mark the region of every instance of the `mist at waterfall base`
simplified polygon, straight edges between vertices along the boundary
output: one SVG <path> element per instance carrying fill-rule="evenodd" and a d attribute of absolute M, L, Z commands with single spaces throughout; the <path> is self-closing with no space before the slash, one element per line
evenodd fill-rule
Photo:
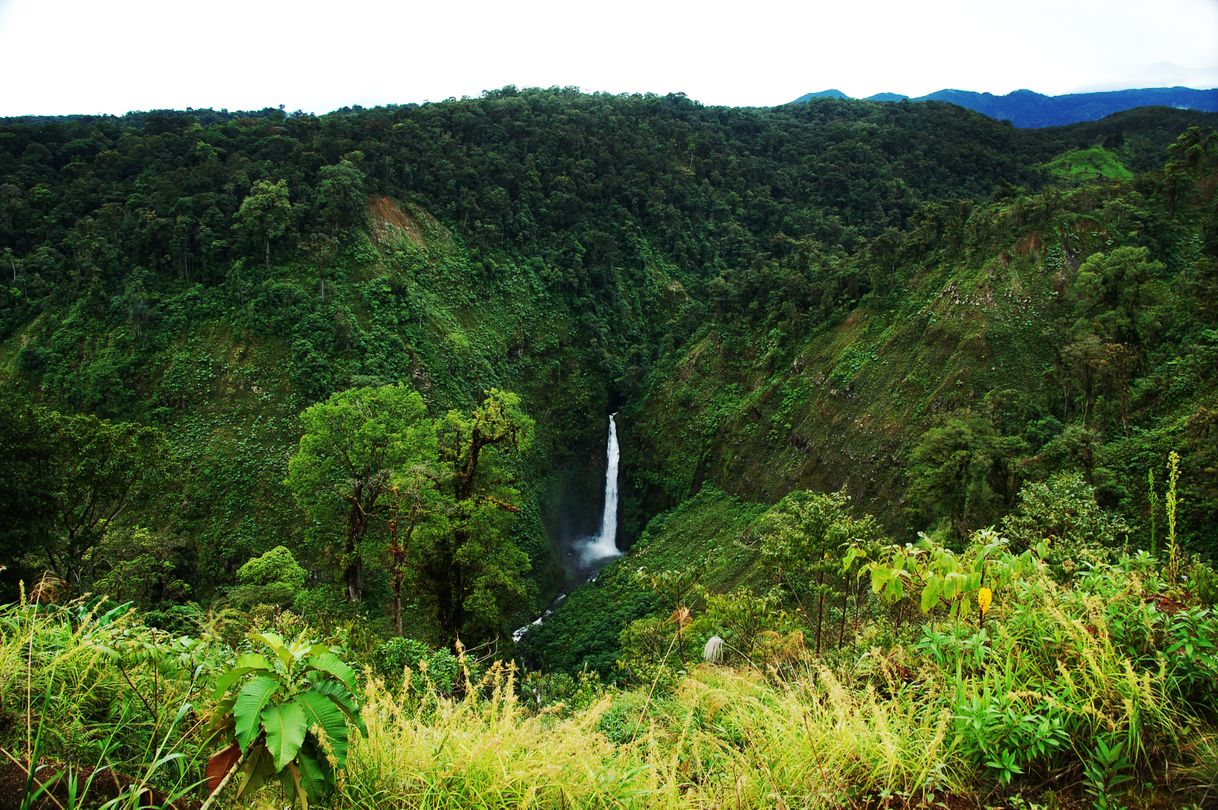
<path fill-rule="evenodd" d="M 616 544 L 618 508 L 618 475 L 620 455 L 616 427 L 616 413 L 610 415 L 605 467 L 604 498 L 600 528 L 595 534 L 582 536 L 570 543 L 566 550 L 563 562 L 569 576 L 575 580 L 575 584 L 595 578 L 595 574 L 607 563 L 622 554 Z M 542 614 L 533 621 L 515 630 L 512 634 L 513 641 L 519 642 L 532 627 L 541 624 L 568 595 L 565 591 L 556 597 Z"/>
<path fill-rule="evenodd" d="M 610 560 L 622 554 L 616 545 L 618 513 L 618 471 L 620 454 L 616 428 L 616 413 L 610 415 L 607 447 L 604 503 L 600 528 L 596 535 L 576 541 L 569 551 L 580 570 L 587 572 L 596 570 Z"/>

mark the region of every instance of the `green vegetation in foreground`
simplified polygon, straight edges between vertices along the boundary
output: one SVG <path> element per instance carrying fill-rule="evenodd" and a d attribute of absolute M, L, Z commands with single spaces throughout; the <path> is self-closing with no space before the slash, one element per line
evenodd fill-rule
<path fill-rule="evenodd" d="M 241 616 L 194 616 L 191 633 L 174 636 L 143 625 L 131 608 L 23 602 L 0 609 L 0 700 L 9 714 L 0 738 L 8 775 L 42 762 L 27 786 L 79 806 L 134 807 L 141 792 L 183 806 L 219 788 L 212 806 L 279 806 L 292 798 L 328 807 L 697 807 L 728 802 L 743 807 L 866 807 L 885 800 L 908 804 L 1017 802 L 1038 807 L 1111 806 L 1201 806 L 1218 786 L 1218 731 L 1213 724 L 1218 702 L 1218 573 L 1173 551 L 1164 559 L 1121 551 L 1112 533 L 1024 534 L 1028 520 L 1010 522 L 1010 536 L 983 530 L 954 552 L 932 537 L 896 546 L 876 534 L 874 521 L 852 517 L 845 496 L 796 493 L 754 520 L 752 537 L 763 549 L 785 547 L 786 566 L 811 565 L 817 584 L 843 588 L 824 617 L 784 598 L 809 586 L 772 569 L 769 584 L 759 579 L 725 595 L 670 587 L 682 572 L 652 576 L 661 613 L 635 621 L 622 633 L 622 683 L 609 686 L 594 675 L 523 674 L 513 665 L 402 644 L 362 654 L 342 627 L 323 639 L 289 610 L 255 613 L 252 631 Z M 699 664 L 699 646 L 712 630 L 728 638 L 723 664 Z M 671 521 L 703 521 L 725 497 L 713 493 Z M 1045 495 L 1024 504 L 1024 518 L 1044 521 Z M 833 626 L 818 655 L 811 642 L 825 619 Z M 843 543 L 845 557 L 824 551 Z"/>

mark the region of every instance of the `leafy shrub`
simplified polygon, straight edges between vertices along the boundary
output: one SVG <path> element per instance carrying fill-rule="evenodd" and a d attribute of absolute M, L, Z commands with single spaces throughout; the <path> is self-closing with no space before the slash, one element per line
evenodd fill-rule
<path fill-rule="evenodd" d="M 1202 605 L 1211 606 L 1218 606 L 1218 574 L 1213 567 L 1200 560 L 1193 560 L 1186 572 L 1186 576 L 1190 592 L 1197 598 Z"/>
<path fill-rule="evenodd" d="M 561 711 L 566 715 L 585 710 L 604 693 L 604 688 L 597 673 L 585 670 L 573 676 L 567 673 L 553 673 L 527 672 L 520 682 L 518 691 L 536 710 Z"/>
<path fill-rule="evenodd" d="M 687 638 L 679 625 L 681 620 L 677 614 L 673 616 L 648 616 L 631 622 L 621 632 L 618 666 L 626 683 L 637 684 L 655 684 L 661 691 L 674 688 L 684 670 L 686 657 L 700 658 L 701 642 L 698 638 Z"/>
<path fill-rule="evenodd" d="M 1093 564 L 1112 559 L 1115 550 L 1128 536 L 1131 527 L 1122 519 L 1098 506 L 1094 489 L 1079 472 L 1058 474 L 1045 482 L 1028 483 L 1020 491 L 1016 509 L 1002 520 L 1001 531 L 1010 541 L 1013 549 L 1020 551 L 1047 543 L 1040 553 L 1060 580 L 1066 579 L 1082 564 Z"/>
<path fill-rule="evenodd" d="M 452 695 L 461 683 L 462 663 L 452 651 L 446 648 L 434 649 L 422 642 L 410 638 L 398 637 L 389 640 L 378 646 L 374 654 L 375 667 L 378 673 L 392 683 L 400 683 L 404 673 L 409 669 L 412 687 L 419 691 L 432 690 L 439 695 Z"/>
<path fill-rule="evenodd" d="M 958 553 L 944 547 L 933 537 L 920 533 L 918 542 L 878 549 L 853 546 L 845 553 L 845 566 L 850 569 L 861 561 L 866 561 L 861 570 L 869 577 L 872 591 L 883 602 L 891 605 L 916 600 L 922 613 L 929 614 L 938 609 L 946 609 L 951 617 L 959 618 L 972 609 L 981 590 L 985 588 L 991 594 L 1036 570 L 1040 562 L 1030 551 L 1017 555 L 1008 551 L 1008 541 L 990 528 L 973 533 L 966 549 Z"/>
<path fill-rule="evenodd" d="M 238 586 L 229 593 L 233 601 L 246 607 L 257 605 L 276 605 L 282 607 L 291 606 L 299 591 L 303 588 L 307 573 L 296 561 L 290 550 L 280 545 L 245 563 L 237 572 Z"/>
<path fill-rule="evenodd" d="M 160 629 L 181 636 L 196 635 L 199 631 L 199 626 L 204 617 L 204 613 L 198 604 L 194 602 L 170 605 L 160 609 L 146 611 L 142 614 L 144 622 L 151 627 Z"/>
<path fill-rule="evenodd" d="M 624 744 L 633 741 L 643 728 L 649 702 L 647 694 L 635 691 L 619 693 L 597 723 L 597 730 L 604 734 L 609 741 L 618 744 Z"/>
<path fill-rule="evenodd" d="M 988 633 L 983 629 L 978 630 L 966 625 L 957 623 L 948 625 L 930 624 L 923 626 L 921 638 L 914 644 L 914 648 L 928 658 L 942 671 L 973 674 L 981 671 L 990 652 Z"/>
<path fill-rule="evenodd" d="M 374 654 L 374 665 L 378 674 L 390 681 L 401 679 L 404 668 L 416 669 L 419 660 L 425 660 L 430 653 L 430 647 L 422 642 L 407 637 L 397 637 L 388 640 L 379 645 Z"/>
<path fill-rule="evenodd" d="M 455 691 L 460 683 L 461 669 L 461 662 L 453 652 L 446 648 L 439 648 L 432 652 L 425 661 L 420 663 L 422 670 L 421 675 L 438 693 L 448 695 Z M 422 667 L 424 662 L 426 666 Z"/>
<path fill-rule="evenodd" d="M 1181 698 L 1202 710 L 1218 708 L 1218 614 L 1207 608 L 1193 608 L 1181 611 L 1166 621 L 1166 655 L 1170 676 Z"/>
<path fill-rule="evenodd" d="M 256 633 L 251 638 L 271 654 L 270 658 L 260 653 L 243 653 L 216 683 L 215 695 L 219 702 L 213 715 L 221 738 L 231 740 L 230 745 L 213 756 L 208 768 L 213 793 L 238 769 L 244 774 L 238 796 L 255 790 L 276 775 L 289 799 L 301 798 L 304 804 L 324 798 L 335 788 L 335 772 L 346 764 L 350 723 L 366 735 L 366 728 L 359 714 L 354 671 L 325 646 L 298 641 L 288 642 L 274 633 Z"/>
<path fill-rule="evenodd" d="M 800 627 L 794 616 L 782 608 L 784 594 L 776 588 L 760 595 L 746 588 L 738 588 L 726 594 L 708 594 L 703 607 L 697 613 L 686 633 L 691 641 L 691 657 L 700 657 L 702 644 L 715 634 L 725 640 L 722 662 L 741 664 L 749 662 L 763 663 L 765 658 L 760 649 L 766 641 L 764 636 L 767 632 L 785 635 L 798 631 Z"/>

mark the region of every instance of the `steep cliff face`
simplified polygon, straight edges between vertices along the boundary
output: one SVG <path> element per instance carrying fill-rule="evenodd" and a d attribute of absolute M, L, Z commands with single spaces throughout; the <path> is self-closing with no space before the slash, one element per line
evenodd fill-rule
<path fill-rule="evenodd" d="M 912 479 L 926 471 L 910 470 L 912 454 L 930 431 L 967 414 L 980 415 L 997 438 L 1009 440 L 1000 463 L 1010 479 L 998 496 L 1007 503 L 1023 481 L 1039 479 L 1064 466 L 1083 464 L 1110 503 L 1138 512 L 1148 469 L 1158 469 L 1170 448 L 1188 446 L 1196 457 L 1197 494 L 1213 487 L 1203 427 L 1215 400 L 1215 375 L 1207 365 L 1215 337 L 1213 308 L 1208 302 L 1215 279 L 1213 165 L 1200 160 L 1187 185 L 1189 203 L 1174 202 L 1161 174 L 1132 184 L 1082 185 L 999 202 L 936 210 L 882 254 L 873 251 L 864 258 L 865 272 L 885 274 L 867 296 L 819 321 L 780 302 L 764 328 L 744 328 L 738 312 L 721 311 L 652 378 L 645 394 L 627 413 L 639 429 L 624 440 L 633 493 L 630 530 L 637 533 L 649 512 L 678 503 L 708 482 L 742 497 L 772 502 L 796 487 L 831 491 L 846 485 L 859 503 L 897 529 L 943 516 L 905 499 Z M 1212 505 L 1193 515 L 1192 530 L 1206 526 Z M 956 448 L 961 453 L 982 452 L 981 446 Z M 784 281 L 793 286 L 799 274 L 793 269 Z"/>

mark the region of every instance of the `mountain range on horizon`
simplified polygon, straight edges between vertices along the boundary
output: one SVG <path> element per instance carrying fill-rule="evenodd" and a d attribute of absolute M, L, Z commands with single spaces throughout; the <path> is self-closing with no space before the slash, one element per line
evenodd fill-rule
<path fill-rule="evenodd" d="M 1009 121 L 1017 128 L 1033 128 L 1065 125 L 1094 120 L 1137 107 L 1160 106 L 1209 112 L 1218 111 L 1218 89 L 1197 89 L 1182 87 L 1169 87 L 1069 94 L 1053 96 L 1022 89 L 1003 95 L 953 89 L 944 89 L 917 98 L 889 92 L 875 94 L 864 99 L 856 99 L 835 88 L 805 95 L 790 103 L 804 103 L 825 98 L 892 103 L 906 101 L 918 102 L 935 101 L 951 103 L 999 120 Z"/>

